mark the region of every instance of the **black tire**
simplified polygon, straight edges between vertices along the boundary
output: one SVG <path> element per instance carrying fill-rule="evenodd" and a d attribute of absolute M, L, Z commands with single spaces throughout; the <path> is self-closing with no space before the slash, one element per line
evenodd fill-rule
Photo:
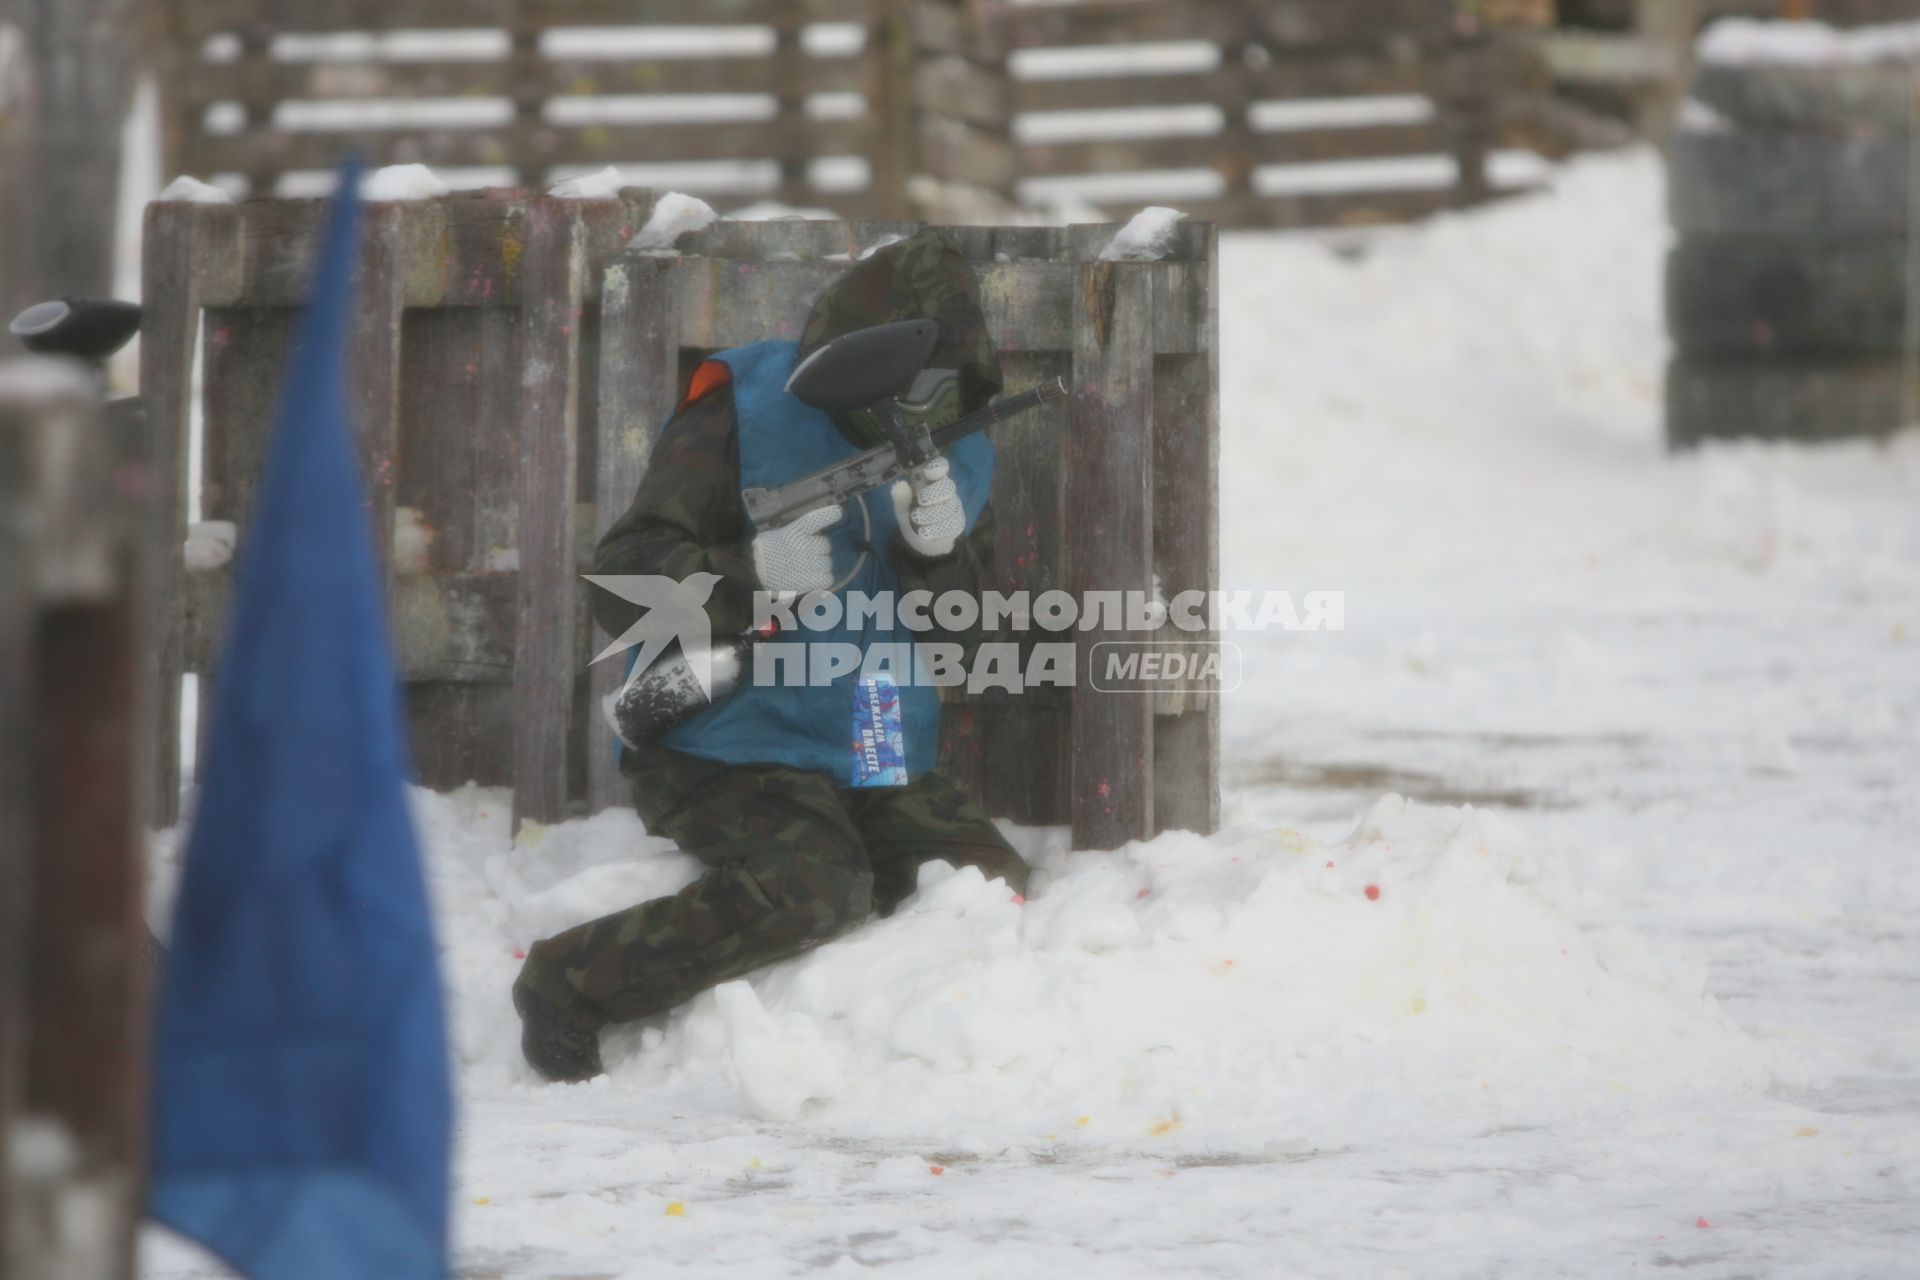
<path fill-rule="evenodd" d="M 1908 220 L 1908 142 L 1904 137 L 1681 131 L 1672 137 L 1669 154 L 1669 211 L 1672 224 L 1679 232 L 1719 234 L 1904 235 Z"/>
<path fill-rule="evenodd" d="M 1742 236 L 1696 236 L 1683 239 L 1669 254 L 1666 273 L 1667 331 L 1678 348 L 1695 353 L 1853 356 L 1899 352 L 1904 344 L 1909 245 L 1902 238 L 1870 237 L 1843 240 Z"/>
<path fill-rule="evenodd" d="M 1696 74 L 1690 95 L 1741 130 L 1859 133 L 1863 128 L 1899 135 L 1911 127 L 1914 109 L 1915 73 L 1903 60 L 1855 65 L 1753 65 L 1703 64 Z"/>
<path fill-rule="evenodd" d="M 1898 359 L 1799 365 L 1777 361 L 1729 361 L 1682 355 L 1670 362 L 1667 381 L 1667 443 L 1673 449 L 1688 448 L 1705 440 L 1747 437 L 1767 439 L 1825 440 L 1885 434 L 1902 425 L 1907 409 L 1907 380 Z"/>

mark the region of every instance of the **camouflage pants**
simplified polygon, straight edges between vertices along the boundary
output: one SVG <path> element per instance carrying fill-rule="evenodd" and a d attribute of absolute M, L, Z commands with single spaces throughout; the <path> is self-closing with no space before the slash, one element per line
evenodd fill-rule
<path fill-rule="evenodd" d="M 812 947 L 860 923 L 873 913 L 888 914 L 914 890 L 919 866 L 934 859 L 975 866 L 1024 893 L 1028 869 L 977 805 L 939 775 L 926 775 L 901 788 L 841 790 L 824 774 L 768 765 L 727 766 L 654 747 L 625 757 L 639 809 L 649 833 L 670 838 L 708 865 L 705 874 L 679 892 L 597 919 L 532 945 L 520 980 L 550 1003 L 589 1017 L 623 1021 L 660 1014 L 710 987 Z"/>

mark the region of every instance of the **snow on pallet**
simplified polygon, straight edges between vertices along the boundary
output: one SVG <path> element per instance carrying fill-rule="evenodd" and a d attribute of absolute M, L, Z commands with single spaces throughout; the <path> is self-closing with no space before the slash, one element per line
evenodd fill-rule
<path fill-rule="evenodd" d="M 613 678 L 613 663 L 589 669 L 583 557 L 631 499 L 656 432 L 705 353 L 769 337 L 796 337 L 808 306 L 850 259 L 916 223 L 719 222 L 679 237 L 677 254 L 621 249 L 649 220 L 652 193 L 629 189 L 615 199 L 463 195 L 369 206 L 355 336 L 356 392 L 375 527 L 401 531 L 390 597 L 419 773 L 426 785 L 512 784 L 520 817 L 557 821 L 583 800 L 595 811 L 626 802 L 610 734 L 587 709 Z M 1216 231 L 1190 220 L 1165 227 L 1166 255 L 1154 261 L 1100 261 L 1118 226 L 949 228 L 974 268 L 1012 392 L 1061 376 L 1080 392 L 1072 404 L 998 433 L 997 554 L 1002 591 L 1150 591 L 1156 575 L 1165 596 L 1217 588 L 1217 394 Z M 176 547 L 188 534 L 181 510 L 196 335 L 204 318 L 204 519 L 244 525 L 278 372 L 313 258 L 319 202 L 269 199 L 232 205 L 154 204 L 147 220 L 143 380 L 156 447 L 181 483 L 161 486 Z M 1078 848 L 1107 848 L 1172 827 L 1211 831 L 1218 819 L 1218 699 L 1194 694 L 1139 695 L 1082 689 L 970 696 L 945 717 L 942 766 L 1002 816 L 1034 824 L 1072 823 Z M 176 561 L 161 598 L 179 602 L 162 645 L 163 690 L 212 662 L 227 586 L 225 570 L 185 574 Z M 177 727 L 166 717 L 155 748 L 163 799 L 177 774 Z"/>

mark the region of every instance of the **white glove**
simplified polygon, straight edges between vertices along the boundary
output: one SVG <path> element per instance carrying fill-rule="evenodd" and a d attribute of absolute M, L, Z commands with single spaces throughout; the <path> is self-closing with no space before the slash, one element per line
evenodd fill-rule
<path fill-rule="evenodd" d="M 909 473 L 909 479 L 895 482 L 891 494 L 901 537 L 909 549 L 921 557 L 938 558 L 952 553 L 957 541 L 966 531 L 966 516 L 954 482 L 948 477 L 949 463 L 945 457 L 938 457 Z"/>
<path fill-rule="evenodd" d="M 836 504 L 808 511 L 788 524 L 756 535 L 752 542 L 754 566 L 763 587 L 770 592 L 800 594 L 831 589 L 834 582 L 830 541 L 823 531 L 839 523 L 843 517 L 842 508 Z"/>

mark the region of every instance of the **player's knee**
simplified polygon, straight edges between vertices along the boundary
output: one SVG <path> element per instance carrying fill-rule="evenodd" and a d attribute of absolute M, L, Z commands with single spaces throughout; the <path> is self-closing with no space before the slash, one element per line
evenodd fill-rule
<path fill-rule="evenodd" d="M 873 913 L 873 876 L 867 866 L 789 854 L 779 865 L 757 868 L 754 876 L 771 911 L 779 917 L 796 939 L 823 940 L 855 926 Z"/>

